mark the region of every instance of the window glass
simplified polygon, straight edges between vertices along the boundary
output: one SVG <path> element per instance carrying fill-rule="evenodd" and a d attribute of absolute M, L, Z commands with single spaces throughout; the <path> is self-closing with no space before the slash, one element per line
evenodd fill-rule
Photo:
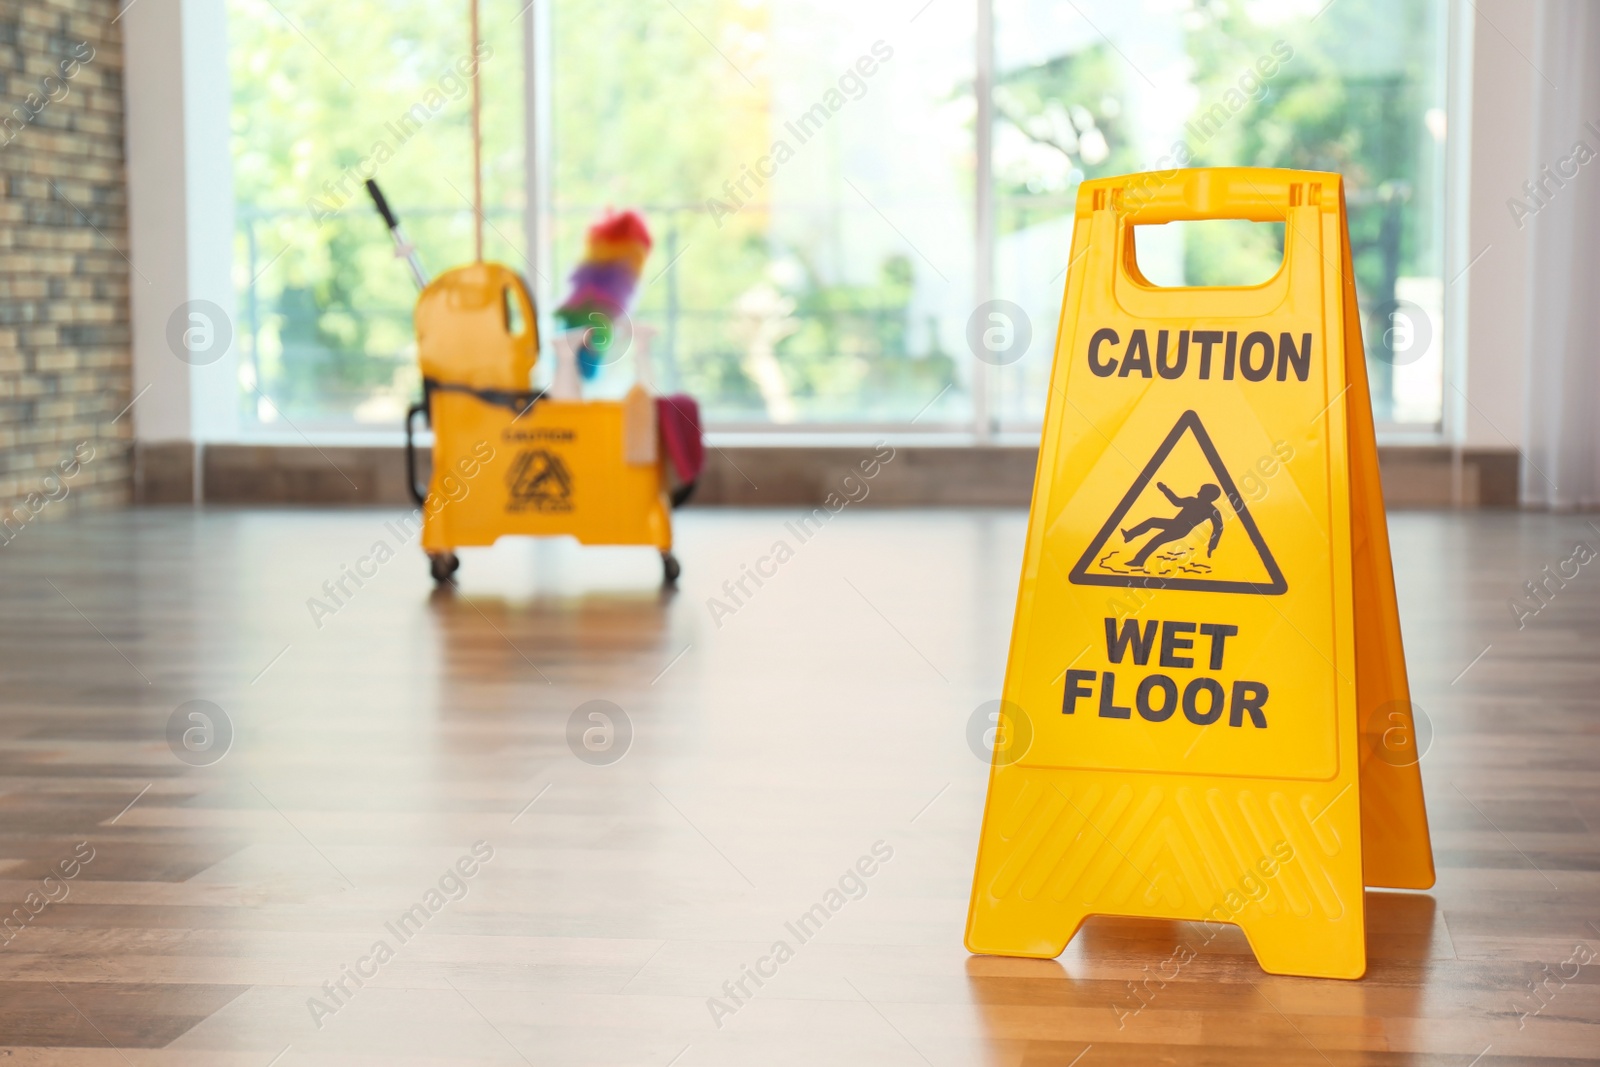
<path fill-rule="evenodd" d="M 610 207 L 639 209 L 655 236 L 635 306 L 660 386 L 694 392 L 716 428 L 900 426 L 975 430 L 975 371 L 988 374 L 991 412 L 1000 428 L 1034 432 L 1042 416 L 1079 182 L 1168 164 L 1179 142 L 1198 165 L 1256 165 L 1338 170 L 1346 176 L 1374 407 L 1381 427 L 1436 429 L 1442 406 L 1443 0 L 996 0 L 991 171 L 994 189 L 993 296 L 1025 308 L 1033 340 L 1022 358 L 991 369 L 973 358 L 969 341 L 976 269 L 975 2 L 875 6 L 834 0 L 684 0 L 662 7 L 619 0 L 549 0 L 542 39 L 543 276 L 535 279 L 545 328 L 583 254 L 585 229 Z M 418 387 L 410 318 L 414 290 L 360 184 L 376 176 L 432 272 L 472 256 L 469 47 L 463 9 L 412 0 L 328 7 L 301 0 L 230 0 L 242 414 L 246 426 L 393 430 Z M 522 1 L 483 0 L 486 254 L 524 272 Z M 1139 259 L 1150 275 L 1175 284 L 1221 284 L 1267 268 L 1281 257 L 1281 227 L 1141 229 Z M 596 394 L 620 393 L 632 364 L 605 368 Z"/>
<path fill-rule="evenodd" d="M 470 89 L 465 73 L 479 63 L 484 91 L 486 255 L 525 270 L 521 200 L 523 173 L 521 28 L 510 0 L 483 0 L 481 54 L 473 55 L 463 5 L 394 0 L 381 4 L 322 4 L 301 0 L 228 0 L 236 208 L 235 283 L 239 293 L 240 401 L 246 428 L 395 430 L 419 389 L 411 319 L 416 290 L 362 184 L 369 177 L 377 180 L 431 273 L 469 260 L 473 254 Z"/>
<path fill-rule="evenodd" d="M 971 425 L 964 333 L 972 279 L 972 5 L 954 4 L 910 22 L 904 12 L 840 0 L 682 0 L 665 8 L 626 0 L 555 0 L 552 22 L 551 203 L 554 301 L 582 253 L 585 228 L 608 206 L 640 209 L 655 237 L 633 319 L 650 330 L 655 375 L 665 388 L 693 392 L 710 422 L 725 426 L 896 423 Z"/>
<path fill-rule="evenodd" d="M 1442 366 L 1443 12 L 1440 0 L 1270 0 L 1078 0 L 996 0 L 995 146 L 992 163 L 997 196 L 996 292 L 1022 305 L 1046 341 L 999 372 L 998 409 L 1004 425 L 1035 427 L 1042 416 L 1070 243 L 1076 186 L 1085 178 L 1170 166 L 1181 143 L 1196 166 L 1269 166 L 1338 171 L 1346 177 L 1355 265 L 1374 408 L 1380 428 L 1436 428 L 1442 414 Z M 1269 273 L 1282 258 L 1282 228 L 1245 225 L 1143 227 L 1138 232 L 1138 259 L 1149 276 L 1171 284 L 1228 284 Z"/>

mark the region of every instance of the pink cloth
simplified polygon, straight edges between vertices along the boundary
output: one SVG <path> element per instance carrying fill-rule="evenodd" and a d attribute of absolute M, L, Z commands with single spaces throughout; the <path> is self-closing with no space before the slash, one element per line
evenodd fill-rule
<path fill-rule="evenodd" d="M 690 484 L 696 481 L 703 467 L 705 454 L 698 404 L 693 398 L 685 394 L 670 395 L 656 399 L 660 441 L 672 463 L 681 484 Z"/>

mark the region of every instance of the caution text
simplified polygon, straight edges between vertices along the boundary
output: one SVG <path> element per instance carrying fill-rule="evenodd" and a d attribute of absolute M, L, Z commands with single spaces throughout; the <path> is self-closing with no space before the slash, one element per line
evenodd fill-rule
<path fill-rule="evenodd" d="M 1236 330 L 1179 330 L 1173 338 L 1171 330 L 1155 330 L 1153 340 L 1145 329 L 1131 330 L 1125 344 L 1117 330 L 1108 327 L 1097 330 L 1088 341 L 1087 356 L 1090 371 L 1098 377 L 1127 377 L 1175 379 L 1187 376 L 1233 380 L 1237 376 L 1251 382 L 1286 381 L 1291 373 L 1298 382 L 1309 380 L 1313 334 L 1303 332 L 1298 341 L 1292 333 L 1280 332 L 1276 339 L 1266 331 L 1252 331 L 1241 336 Z"/>

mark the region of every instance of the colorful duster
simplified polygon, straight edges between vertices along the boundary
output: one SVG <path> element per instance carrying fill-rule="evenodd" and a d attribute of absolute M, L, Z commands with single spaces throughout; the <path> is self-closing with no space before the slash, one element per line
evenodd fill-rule
<path fill-rule="evenodd" d="M 609 213 L 589 229 L 584 258 L 571 276 L 572 293 L 556 311 L 556 316 L 566 329 L 595 328 L 579 351 L 579 363 L 584 378 L 593 378 L 603 364 L 609 361 L 609 351 L 614 339 L 612 325 L 626 310 L 635 290 L 645 261 L 652 246 L 652 240 L 643 219 L 632 210 L 619 213 Z"/>

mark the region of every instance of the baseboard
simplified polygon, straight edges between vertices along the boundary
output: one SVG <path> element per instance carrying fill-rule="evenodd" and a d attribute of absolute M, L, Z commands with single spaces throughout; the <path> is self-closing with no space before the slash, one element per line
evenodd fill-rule
<path fill-rule="evenodd" d="M 185 441 L 135 443 L 134 450 L 132 499 L 139 504 L 188 504 L 196 501 L 195 471 L 196 444 Z"/>
<path fill-rule="evenodd" d="M 826 446 L 745 446 L 708 449 L 706 465 L 693 500 L 702 505 L 768 506 L 823 503 L 831 493 L 876 505 L 979 506 L 1027 506 L 1031 496 L 1037 449 L 1020 446 L 863 445 L 856 447 Z"/>
<path fill-rule="evenodd" d="M 212 444 L 205 446 L 203 458 L 204 496 L 208 502 L 322 505 L 353 504 L 409 504 L 403 447 L 300 446 Z M 425 454 L 422 477 L 432 468 Z"/>
<path fill-rule="evenodd" d="M 1514 508 L 1519 504 L 1520 457 L 1515 450 L 1461 449 L 1410 446 L 1379 448 L 1380 468 L 1387 504 L 1392 507 L 1469 507 Z"/>
<path fill-rule="evenodd" d="M 786 506 L 823 503 L 832 492 L 870 506 L 1026 506 L 1030 500 L 1037 450 L 1027 446 L 895 445 L 891 457 L 882 446 L 772 446 L 743 444 L 711 448 L 692 504 L 700 506 Z M 400 505 L 409 503 L 402 447 L 360 447 L 209 444 L 201 452 L 202 498 L 212 503 L 310 505 Z M 1405 446 L 1378 449 L 1386 503 L 1390 507 L 1516 507 L 1518 500 L 1519 459 L 1515 451 Z M 164 443 L 138 446 L 136 499 L 143 503 L 180 503 L 194 500 L 194 444 Z M 429 456 L 422 454 L 419 477 L 426 478 Z"/>

